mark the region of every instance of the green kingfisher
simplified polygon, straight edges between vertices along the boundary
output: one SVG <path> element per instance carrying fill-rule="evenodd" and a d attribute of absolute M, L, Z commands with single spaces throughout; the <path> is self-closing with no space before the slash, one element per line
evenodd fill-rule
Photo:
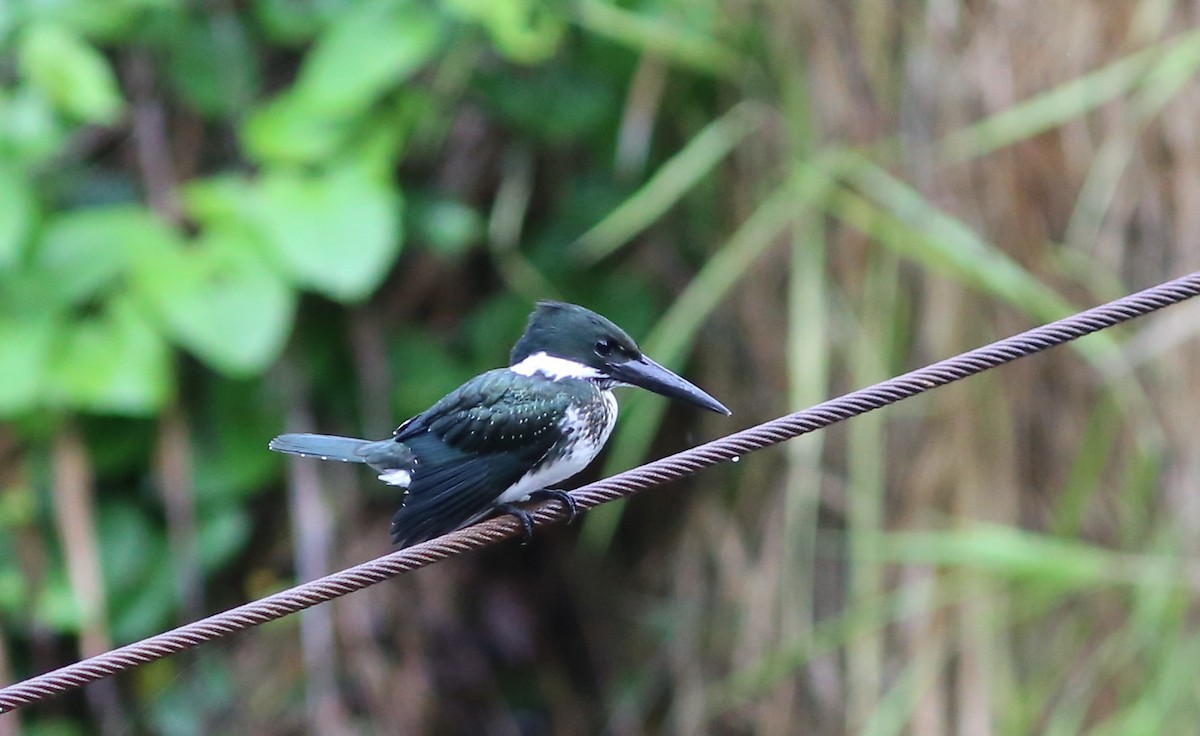
<path fill-rule="evenodd" d="M 404 547 L 437 537 L 498 511 L 517 516 L 528 540 L 533 530 L 529 512 L 514 504 L 540 498 L 557 498 L 575 518 L 575 502 L 569 494 L 550 487 L 580 472 L 594 459 L 610 436 L 618 414 L 613 388 L 634 385 L 729 416 L 729 410 L 712 396 L 644 355 L 632 338 L 615 324 L 585 307 L 554 301 L 539 301 L 511 355 L 508 367 L 485 372 L 463 384 L 423 412 L 399 425 L 390 438 L 376 441 L 316 434 L 284 434 L 270 441 L 270 450 L 307 457 L 365 464 L 377 472 L 381 481 L 405 489 L 402 505 L 391 521 L 392 542 Z"/>

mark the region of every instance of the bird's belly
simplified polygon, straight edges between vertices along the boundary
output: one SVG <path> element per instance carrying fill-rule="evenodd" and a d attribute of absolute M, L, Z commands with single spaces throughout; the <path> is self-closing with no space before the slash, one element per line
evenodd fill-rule
<path fill-rule="evenodd" d="M 601 422 L 593 424 L 594 430 L 588 431 L 589 422 L 574 408 L 568 409 L 564 424 L 575 428 L 573 436 L 566 440 L 566 446 L 553 448 L 548 455 L 552 459 L 524 476 L 502 493 L 496 500 L 497 504 L 525 501 L 532 492 L 550 487 L 577 474 L 593 461 L 607 441 L 615 424 L 617 413 L 616 399 L 611 392 L 603 392 L 604 403 L 596 409 L 601 413 Z"/>

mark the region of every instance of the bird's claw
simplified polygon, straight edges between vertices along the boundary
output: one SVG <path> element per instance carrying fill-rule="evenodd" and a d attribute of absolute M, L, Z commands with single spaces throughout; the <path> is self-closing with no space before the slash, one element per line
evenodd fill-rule
<path fill-rule="evenodd" d="M 541 489 L 530 493 L 529 498 L 535 500 L 550 499 L 557 500 L 562 503 L 567 512 L 567 523 L 570 524 L 574 521 L 578 513 L 578 506 L 576 500 L 567 492 L 555 489 Z"/>
<path fill-rule="evenodd" d="M 560 501 L 567 510 L 567 523 L 571 523 L 577 517 L 578 509 L 576 501 L 570 494 L 564 491 L 553 489 L 540 489 L 529 494 L 529 500 L 553 499 Z M 533 516 L 529 511 L 515 504 L 507 503 L 496 506 L 499 511 L 514 516 L 520 523 L 523 531 L 522 538 L 522 545 L 529 544 L 533 535 Z"/>
<path fill-rule="evenodd" d="M 512 515 L 520 522 L 523 531 L 522 538 L 522 546 L 529 544 L 533 535 L 533 521 L 530 512 L 514 504 L 508 503 L 497 506 L 498 511 Z"/>

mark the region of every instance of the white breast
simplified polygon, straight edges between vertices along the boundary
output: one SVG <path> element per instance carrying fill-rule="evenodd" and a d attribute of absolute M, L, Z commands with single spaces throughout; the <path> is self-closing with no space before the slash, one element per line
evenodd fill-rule
<path fill-rule="evenodd" d="M 527 500 L 531 492 L 548 488 L 579 473 L 592 462 L 607 441 L 616 422 L 618 410 L 615 397 L 611 391 L 603 391 L 602 395 L 605 405 L 606 421 L 597 435 L 578 437 L 568 454 L 557 461 L 521 478 L 498 497 L 497 503 L 509 503 Z M 565 424 L 579 426 L 579 412 L 573 407 L 566 411 Z"/>

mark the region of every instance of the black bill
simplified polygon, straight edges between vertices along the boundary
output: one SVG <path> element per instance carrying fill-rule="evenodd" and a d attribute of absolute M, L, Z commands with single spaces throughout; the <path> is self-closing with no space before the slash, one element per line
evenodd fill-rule
<path fill-rule="evenodd" d="M 613 363 L 608 366 L 608 373 L 614 378 L 624 383 L 640 387 L 670 398 L 684 401 L 714 412 L 726 415 L 731 415 L 730 410 L 706 392 L 644 355 L 637 359 Z"/>

